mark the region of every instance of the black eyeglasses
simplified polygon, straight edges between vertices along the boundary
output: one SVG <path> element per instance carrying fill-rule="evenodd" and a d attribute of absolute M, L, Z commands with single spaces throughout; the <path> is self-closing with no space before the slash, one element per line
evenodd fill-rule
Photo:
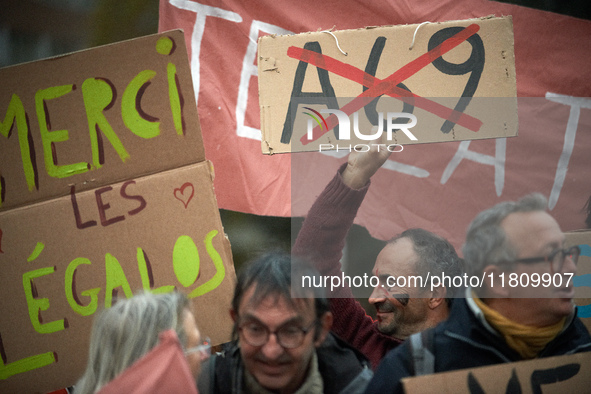
<path fill-rule="evenodd" d="M 557 273 L 561 272 L 566 257 L 568 257 L 572 260 L 575 265 L 578 263 L 578 259 L 581 253 L 579 246 L 573 246 L 567 249 L 556 249 L 546 256 L 534 257 L 518 259 L 513 262 L 520 263 L 536 263 L 546 261 L 550 263 L 552 273 Z"/>
<path fill-rule="evenodd" d="M 304 328 L 292 323 L 285 324 L 275 331 L 270 331 L 266 326 L 256 322 L 249 322 L 239 326 L 239 329 L 245 342 L 252 346 L 257 347 L 265 345 L 268 341 L 271 334 L 275 334 L 278 342 L 283 348 L 290 348 L 288 349 L 299 347 L 303 342 L 306 335 L 312 328 L 316 324 L 313 321 L 309 326 Z"/>

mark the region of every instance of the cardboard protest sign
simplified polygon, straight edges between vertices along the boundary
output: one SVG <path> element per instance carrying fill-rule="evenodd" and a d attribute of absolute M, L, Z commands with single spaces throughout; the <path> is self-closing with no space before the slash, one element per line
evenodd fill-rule
<path fill-rule="evenodd" d="M 566 247 L 577 245 L 581 248 L 581 253 L 577 267 L 577 274 L 573 279 L 573 284 L 575 287 L 575 303 L 578 308 L 578 316 L 591 332 L 591 231 L 587 230 L 583 230 L 566 233 Z"/>
<path fill-rule="evenodd" d="M 0 197 L 0 314 L 0 392 L 45 392 L 74 384 L 84 370 L 92 317 L 104 307 L 110 307 L 118 298 L 128 298 L 139 291 L 166 292 L 176 289 L 189 295 L 200 331 L 217 343 L 230 339 L 231 322 L 227 313 L 235 278 L 229 242 L 224 234 L 212 185 L 213 171 L 205 156 L 183 35 L 180 30 L 160 34 L 0 70 L 0 121 Z"/>
<path fill-rule="evenodd" d="M 435 393 L 534 393 L 579 393 L 588 392 L 589 378 L 591 371 L 591 353 L 581 353 L 573 355 L 553 357 L 513 363 L 508 363 L 485 367 L 455 371 L 402 379 L 405 392 L 409 394 L 418 393 L 424 394 Z"/>
<path fill-rule="evenodd" d="M 263 153 L 335 150 L 351 150 L 350 146 L 366 149 L 369 142 L 381 141 L 390 144 L 407 144 L 517 136 L 517 116 L 515 63 L 513 47 L 513 29 L 511 17 L 493 17 L 460 21 L 366 28 L 362 29 L 305 33 L 288 36 L 267 35 L 260 38 L 258 52 L 259 98 Z"/>

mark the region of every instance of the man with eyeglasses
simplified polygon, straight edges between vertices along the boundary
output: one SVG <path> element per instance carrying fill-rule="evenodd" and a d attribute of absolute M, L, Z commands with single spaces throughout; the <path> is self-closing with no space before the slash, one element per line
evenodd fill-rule
<path fill-rule="evenodd" d="M 199 393 L 341 393 L 362 393 L 373 374 L 366 357 L 331 334 L 332 317 L 327 300 L 318 288 L 303 287 L 301 277 L 306 276 L 318 276 L 317 272 L 304 263 L 293 260 L 289 254 L 273 253 L 264 256 L 247 265 L 238 276 L 230 313 L 234 321 L 234 341 L 226 345 L 222 353 L 209 358 L 203 365 L 198 382 Z"/>
<path fill-rule="evenodd" d="M 583 352 L 591 350 L 591 336 L 576 314 L 576 310 L 572 301 L 574 293 L 572 278 L 576 273 L 576 266 L 580 253 L 578 246 L 565 247 L 565 237 L 558 224 L 546 211 L 547 201 L 541 194 L 533 193 L 516 202 L 504 202 L 480 213 L 469 226 L 463 252 L 468 274 L 484 279 L 482 286 L 467 289 L 465 298 L 456 300 L 447 321 L 433 329 L 411 336 L 409 340 L 384 358 L 366 392 L 371 393 L 398 393 L 403 391 L 400 379 L 411 376 Z"/>

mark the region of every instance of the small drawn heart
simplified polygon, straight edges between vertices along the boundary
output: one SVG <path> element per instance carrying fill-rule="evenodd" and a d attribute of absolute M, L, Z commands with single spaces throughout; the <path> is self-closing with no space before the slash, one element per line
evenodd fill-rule
<path fill-rule="evenodd" d="M 174 197 L 183 203 L 186 209 L 193 196 L 194 196 L 194 186 L 190 183 L 188 182 L 184 184 L 179 188 L 174 189 Z"/>

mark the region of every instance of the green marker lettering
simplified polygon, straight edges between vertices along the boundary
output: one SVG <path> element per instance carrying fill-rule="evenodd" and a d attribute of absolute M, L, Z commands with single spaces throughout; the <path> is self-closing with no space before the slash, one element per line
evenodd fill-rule
<path fill-rule="evenodd" d="M 159 54 L 165 55 L 169 55 L 174 47 L 174 43 L 170 37 L 165 36 L 158 38 L 156 45 L 156 49 Z"/>
<path fill-rule="evenodd" d="M 35 181 L 35 173 L 32 161 L 33 160 L 31 151 L 29 145 L 29 131 L 24 107 L 20 98 L 15 94 L 13 94 L 5 115 L 4 120 L 0 125 L 0 134 L 7 138 L 15 120 L 17 125 L 19 142 L 24 173 L 29 191 L 33 191 L 36 186 Z M 0 199 L 0 206 L 2 205 L 2 201 Z M 2 190 L 0 185 L 0 195 Z"/>
<path fill-rule="evenodd" d="M 22 373 L 41 368 L 56 362 L 55 356 L 53 352 L 49 352 L 40 354 L 28 357 L 11 363 L 5 364 L 0 356 L 0 380 L 5 380 L 12 376 Z"/>
<path fill-rule="evenodd" d="M 178 135 L 183 136 L 183 127 L 181 107 L 180 101 L 180 97 L 176 80 L 176 66 L 172 63 L 168 63 L 167 67 L 167 71 L 169 90 L 169 95 L 171 110 L 176 131 Z"/>
<path fill-rule="evenodd" d="M 90 259 L 78 257 L 71 261 L 66 270 L 65 275 L 65 293 L 68 303 L 75 312 L 83 316 L 87 316 L 92 315 L 96 311 L 98 304 L 98 295 L 101 289 L 99 288 L 95 288 L 88 290 L 82 291 L 80 295 L 90 297 L 90 303 L 86 306 L 80 305 L 76 299 L 74 292 L 74 280 L 73 280 L 77 267 L 83 264 L 91 265 Z"/>
<path fill-rule="evenodd" d="M 110 105 L 113 100 L 113 91 L 110 85 L 104 80 L 92 78 L 87 78 L 82 85 L 82 91 L 88 122 L 94 168 L 100 168 L 104 163 L 100 162 L 99 148 L 98 143 L 98 133 L 101 132 L 105 135 L 123 162 L 130 156 L 103 113 L 104 110 Z"/>
<path fill-rule="evenodd" d="M 153 278 L 151 275 L 151 271 L 148 270 L 148 266 L 149 262 L 146 260 L 144 251 L 140 248 L 137 248 L 137 254 L 138 268 L 144 290 L 155 294 L 159 294 L 171 292 L 173 291 L 175 287 L 171 285 L 167 286 L 163 286 L 153 289 Z"/>
<path fill-rule="evenodd" d="M 140 114 L 141 106 L 141 99 L 145 88 L 149 85 L 149 81 L 156 75 L 156 72 L 151 70 L 144 70 L 134 77 L 125 90 L 122 97 L 121 111 L 123 120 L 126 126 L 135 134 L 140 137 L 148 139 L 158 136 L 160 133 L 159 122 L 154 118 L 144 113 Z"/>
<path fill-rule="evenodd" d="M 127 298 L 131 298 L 133 294 L 124 272 L 117 259 L 108 252 L 105 257 L 106 286 L 105 287 L 105 308 L 110 308 L 112 305 L 113 290 L 118 287 L 122 287 L 125 295 Z"/>
<path fill-rule="evenodd" d="M 33 279 L 51 274 L 55 271 L 55 267 L 47 267 L 27 272 L 23 274 L 23 284 L 25 296 L 27 302 L 29 315 L 32 324 L 37 332 L 43 334 L 57 332 L 65 329 L 64 319 L 46 323 L 41 323 L 40 318 L 40 312 L 48 309 L 50 305 L 48 298 L 35 298 L 33 294 Z"/>
<path fill-rule="evenodd" d="M 173 253 L 173 269 L 177 278 L 181 284 L 185 287 L 191 286 L 197 279 L 199 273 L 200 263 L 199 255 L 197 247 L 190 236 L 182 235 L 177 240 L 174 246 Z"/>
<path fill-rule="evenodd" d="M 38 299 L 33 297 L 32 285 L 33 287 L 32 279 L 49 274 L 55 271 L 55 266 L 38 270 L 32 271 L 23 275 L 23 283 L 30 319 L 37 332 L 42 333 L 49 333 L 65 329 L 63 321 L 58 321 L 45 324 L 41 324 L 39 319 L 41 310 L 47 310 L 49 306 L 48 298 Z M 55 354 L 51 352 L 35 355 L 8 364 L 4 364 L 4 360 L 0 356 L 0 380 L 7 379 L 12 376 L 18 374 L 41 368 L 56 362 Z M 40 254 L 44 247 L 44 243 L 38 242 L 33 252 L 28 259 L 29 262 L 35 260 Z M 0 351 L 4 356 L 4 350 L 0 341 Z"/>
<path fill-rule="evenodd" d="M 207 235 L 204 241 L 208 254 L 212 260 L 216 269 L 215 275 L 208 281 L 202 285 L 198 287 L 190 293 L 189 298 L 197 297 L 207 293 L 215 289 L 221 284 L 225 277 L 225 268 L 221 257 L 212 245 L 212 241 L 214 237 L 218 234 L 218 230 L 211 230 Z"/>
<path fill-rule="evenodd" d="M 63 85 L 40 90 L 35 93 L 35 104 L 43 147 L 46 171 L 51 177 L 62 178 L 83 173 L 88 171 L 89 164 L 83 162 L 66 165 L 57 165 L 54 161 L 52 145 L 57 142 L 67 141 L 69 138 L 67 130 L 49 130 L 48 119 L 45 106 L 45 101 L 58 98 L 72 91 L 72 85 Z"/>
<path fill-rule="evenodd" d="M 34 250 L 31 254 L 27 259 L 27 262 L 31 262 L 35 260 L 41 253 L 44 249 L 45 245 L 41 242 L 37 242 L 37 243 Z"/>

